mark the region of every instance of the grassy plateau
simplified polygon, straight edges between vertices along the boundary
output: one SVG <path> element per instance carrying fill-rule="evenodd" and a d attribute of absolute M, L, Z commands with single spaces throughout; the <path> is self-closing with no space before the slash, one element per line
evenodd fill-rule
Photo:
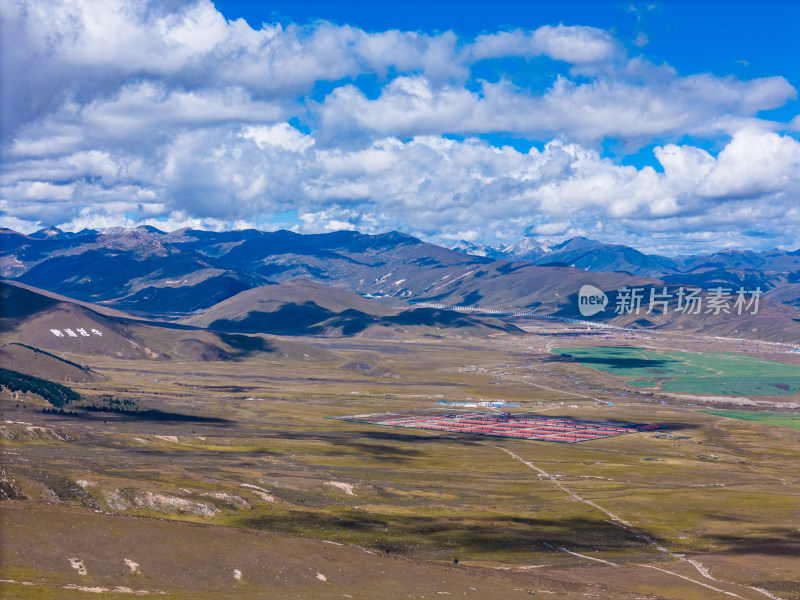
<path fill-rule="evenodd" d="M 91 354 L 63 356 L 91 368 L 100 379 L 69 384 L 83 399 L 57 412 L 38 395 L 5 389 L 0 392 L 2 469 L 0 476 L 0 598 L 126 598 L 134 595 L 192 599 L 253 598 L 429 598 L 448 595 L 472 598 L 525 598 L 534 593 L 556 598 L 800 598 L 800 435 L 796 413 L 734 413 L 660 394 L 666 389 L 718 395 L 766 389 L 781 401 L 798 400 L 798 366 L 782 362 L 766 347 L 744 356 L 737 347 L 687 338 L 681 351 L 623 347 L 645 341 L 611 333 L 568 347 L 558 331 L 478 338 L 414 337 L 388 339 L 304 337 L 311 350 L 289 356 L 265 351 L 226 361 L 135 360 Z M 324 418 L 338 415 L 434 408 L 437 401 L 505 400 L 519 404 L 512 412 L 662 425 L 658 430 L 570 445 L 385 427 Z M 631 389 L 625 378 L 657 381 L 658 388 Z M 555 360 L 553 345 L 576 361 Z"/>

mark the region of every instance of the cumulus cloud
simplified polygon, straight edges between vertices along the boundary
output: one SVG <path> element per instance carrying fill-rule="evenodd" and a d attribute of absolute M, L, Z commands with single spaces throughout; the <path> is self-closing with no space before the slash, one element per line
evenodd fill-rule
<path fill-rule="evenodd" d="M 800 144 L 787 132 L 800 130 L 797 116 L 789 125 L 764 121 L 757 116 L 796 97 L 796 90 L 781 76 L 747 80 L 704 74 L 683 74 L 629 53 L 611 33 L 592 27 L 555 25 L 490 33 L 469 39 L 452 32 L 430 34 L 402 31 L 367 32 L 349 25 L 268 23 L 255 30 L 242 20 L 227 21 L 208 0 L 164 4 L 129 0 L 38 0 L 26 3 L 0 3 L 0 153 L 0 222 L 25 231 L 52 224 L 72 229 L 146 223 L 165 229 L 187 226 L 215 228 L 282 225 L 305 231 L 401 229 L 437 242 L 460 238 L 505 242 L 526 232 L 541 235 L 597 234 L 616 230 L 629 241 L 682 234 L 701 241 L 716 232 L 733 241 L 746 223 L 793 241 L 800 219 L 797 208 Z M 653 167 L 625 166 L 602 153 L 606 140 L 630 150 L 655 143 Z M 542 90 L 511 69 L 506 57 L 534 61 L 553 75 Z M 481 136 L 500 133 L 538 143 L 528 153 L 484 141 Z M 472 70 L 483 61 L 494 61 L 496 76 L 477 81 Z M 322 80 L 329 93 L 317 93 Z"/>
<path fill-rule="evenodd" d="M 286 123 L 279 123 L 272 126 L 254 126 L 248 127 L 240 134 L 244 138 L 254 140 L 258 147 L 262 150 L 270 146 L 277 147 L 287 150 L 300 152 L 306 150 L 315 143 L 313 137 L 309 135 L 304 135 Z"/>
<path fill-rule="evenodd" d="M 800 143 L 788 136 L 781 136 L 774 133 L 752 129 L 741 131 L 734 135 L 733 139 L 719 154 L 713 168 L 698 186 L 698 193 L 703 196 L 723 198 L 728 197 L 735 198 L 759 196 L 795 189 L 800 181 Z"/>
<path fill-rule="evenodd" d="M 573 64 L 595 63 L 611 59 L 616 54 L 621 53 L 620 44 L 605 31 L 592 27 L 559 25 L 554 27 L 545 25 L 532 32 L 518 30 L 478 36 L 468 49 L 467 54 L 473 60 L 478 60 L 511 56 L 547 56 L 555 60 L 563 61 Z"/>
<path fill-rule="evenodd" d="M 208 0 L 199 0 L 166 15 L 155 3 L 126 0 L 110 0 L 100 4 L 87 0 L 42 0 L 31 3 L 1 3 L 0 14 L 5 51 L 0 58 L 3 89 L 3 128 L 7 132 L 54 109 L 65 100 L 104 97 L 130 81 L 145 79 L 187 89 L 210 87 L 241 87 L 262 98 L 288 97 L 309 92 L 320 79 L 329 81 L 365 74 L 385 75 L 391 67 L 401 72 L 424 70 L 434 80 L 465 76 L 463 62 L 456 57 L 457 37 L 451 33 L 429 36 L 413 32 L 390 31 L 370 34 L 356 28 L 321 22 L 313 26 L 267 24 L 255 31 L 244 20 L 227 21 Z"/>
<path fill-rule="evenodd" d="M 589 232 L 599 223 L 623 223 L 641 229 L 658 219 L 663 230 L 677 231 L 730 226 L 734 217 L 758 218 L 767 223 L 800 225 L 800 216 L 790 211 L 797 199 L 789 192 L 800 184 L 800 144 L 792 138 L 767 131 L 749 130 L 738 133 L 716 157 L 699 148 L 669 145 L 655 149 L 664 171 L 620 165 L 578 144 L 555 141 L 525 153 L 509 147 L 498 148 L 474 137 L 460 141 L 422 135 L 406 141 L 387 136 L 362 149 L 319 148 L 309 136 L 285 125 L 243 129 L 236 133 L 223 129 L 181 134 L 166 148 L 162 164 L 136 186 L 126 183 L 110 187 L 85 183 L 68 187 L 39 182 L 19 183 L 3 190 L 5 196 L 28 201 L 19 210 L 5 209 L 15 219 L 29 218 L 31 203 L 41 210 L 49 203 L 79 197 L 73 214 L 60 216 L 68 223 L 86 215 L 82 202 L 103 216 L 139 214 L 140 220 L 156 217 L 178 222 L 187 215 L 211 223 L 254 222 L 254 216 L 297 210 L 300 231 L 324 231 L 356 228 L 373 233 L 398 228 L 431 239 L 451 239 L 464 231 L 482 231 L 485 237 L 532 231 L 549 236 L 575 228 Z M 115 166 L 106 155 L 78 155 L 73 162 L 99 165 L 115 176 Z"/>
<path fill-rule="evenodd" d="M 797 93 L 782 76 L 744 82 L 729 78 L 698 75 L 683 78 L 672 76 L 643 85 L 637 82 L 607 78 L 580 84 L 560 76 L 543 94 L 536 94 L 503 81 L 496 83 L 483 82 L 479 91 L 472 91 L 460 86 L 434 86 L 424 77 L 398 77 L 384 87 L 380 96 L 372 100 L 354 85 L 345 85 L 333 91 L 319 107 L 318 112 L 323 133 L 334 136 L 353 131 L 371 131 L 381 134 L 393 133 L 403 135 L 456 133 L 463 134 L 513 132 L 539 139 L 561 136 L 592 144 L 609 137 L 633 143 L 645 144 L 656 137 L 700 133 L 724 127 L 725 121 L 715 122 L 721 116 L 746 115 L 780 106 Z"/>

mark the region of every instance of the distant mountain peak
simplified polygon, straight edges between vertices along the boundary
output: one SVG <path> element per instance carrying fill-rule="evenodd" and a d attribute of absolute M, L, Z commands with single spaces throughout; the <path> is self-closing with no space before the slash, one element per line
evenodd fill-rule
<path fill-rule="evenodd" d="M 170 245 L 163 232 L 157 233 L 151 230 L 159 231 L 154 228 L 142 227 L 131 228 L 119 227 L 107 228 L 98 236 L 93 245 L 97 248 L 105 248 L 126 251 L 133 251 L 140 256 L 165 256 L 178 253 L 180 251 Z"/>
<path fill-rule="evenodd" d="M 60 229 L 54 226 L 50 226 L 39 230 L 28 236 L 36 239 L 40 239 L 57 238 L 63 235 L 65 233 Z"/>
<path fill-rule="evenodd" d="M 536 257 L 551 251 L 553 244 L 550 240 L 539 240 L 533 237 L 523 237 L 515 242 L 503 248 L 502 253 L 512 258 L 525 259 Z"/>
<path fill-rule="evenodd" d="M 150 233 L 160 235 L 164 235 L 167 233 L 155 227 L 148 225 L 141 225 L 143 226 L 139 226 L 135 229 L 142 230 L 144 230 Z"/>
<path fill-rule="evenodd" d="M 84 229 L 78 232 L 66 232 L 54 226 L 50 226 L 39 230 L 29 235 L 30 238 L 42 240 L 64 240 L 71 239 L 83 236 L 96 234 L 96 231 L 88 229 Z"/>
<path fill-rule="evenodd" d="M 570 250 L 568 251 L 587 249 L 604 245 L 604 243 L 599 241 L 581 236 L 577 236 L 552 246 L 552 250 Z"/>
<path fill-rule="evenodd" d="M 368 237 L 379 239 L 388 242 L 393 242 L 401 244 L 409 244 L 424 243 L 420 239 L 409 234 L 394 230 L 389 232 L 381 234 L 372 234 Z M 364 235 L 357 232 L 352 232 L 357 236 Z"/>
<path fill-rule="evenodd" d="M 151 226 L 139 226 L 130 228 L 122 227 L 113 227 L 105 229 L 101 235 L 107 238 L 124 238 L 147 239 L 152 239 L 166 235 L 163 231 Z"/>
<path fill-rule="evenodd" d="M 409 234 L 401 232 L 396 230 L 391 231 L 384 234 L 377 234 L 382 235 L 390 238 L 407 239 L 411 238 L 416 239 Z"/>
<path fill-rule="evenodd" d="M 451 249 L 472 256 L 489 257 L 493 257 L 501 251 L 501 247 L 492 247 L 484 244 L 462 240 Z"/>

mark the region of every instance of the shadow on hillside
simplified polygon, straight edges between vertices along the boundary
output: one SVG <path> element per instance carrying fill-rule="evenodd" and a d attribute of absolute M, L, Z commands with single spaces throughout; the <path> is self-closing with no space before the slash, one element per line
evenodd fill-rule
<path fill-rule="evenodd" d="M 230 425 L 234 422 L 225 418 L 209 417 L 164 411 L 157 409 L 129 410 L 104 410 L 91 407 L 82 407 L 81 412 L 71 412 L 68 416 L 86 420 L 109 420 L 134 419 L 138 421 L 173 423 L 190 423 L 220 425 Z"/>
<path fill-rule="evenodd" d="M 678 422 L 668 422 L 656 422 L 650 423 L 656 426 L 663 430 L 674 431 L 682 431 L 689 430 L 704 429 L 706 426 L 702 424 Z"/>
<path fill-rule="evenodd" d="M 385 318 L 385 321 L 406 326 L 423 326 L 434 327 L 463 328 L 481 326 L 499 331 L 512 331 L 518 329 L 513 325 L 502 326 L 482 321 L 476 317 L 464 315 L 455 311 L 443 310 L 428 308 L 418 308 L 405 311 L 397 315 Z"/>
<path fill-rule="evenodd" d="M 324 330 L 320 323 L 332 318 L 337 314 L 310 301 L 301 304 L 295 303 L 288 303 L 271 312 L 256 311 L 250 312 L 243 320 L 219 319 L 214 321 L 209 325 L 209 329 L 220 331 L 255 333 L 259 332 L 299 336 L 321 334 Z"/>
<path fill-rule="evenodd" d="M 707 536 L 725 546 L 725 551 L 736 554 L 747 554 L 774 555 L 800 557 L 800 533 L 787 531 L 764 536 L 746 536 L 718 535 Z"/>
<path fill-rule="evenodd" d="M 0 331 L 6 332 L 15 330 L 22 322 L 38 313 L 51 308 L 58 304 L 56 300 L 0 281 Z"/>
<path fill-rule="evenodd" d="M 356 454 L 367 455 L 378 460 L 384 459 L 401 460 L 421 456 L 423 452 L 413 448 L 394 446 L 382 444 L 341 440 L 332 442 L 331 443 L 334 447 L 343 449 L 341 452 L 334 451 L 327 454 Z"/>
<path fill-rule="evenodd" d="M 350 430 L 340 432 L 324 431 L 313 432 L 280 430 L 268 431 L 258 430 L 258 436 L 262 439 L 280 439 L 300 441 L 322 441 L 338 446 L 368 444 L 373 441 L 385 443 L 414 444 L 414 445 L 444 443 L 452 444 L 455 439 L 472 444 L 479 439 L 484 440 L 484 437 L 460 435 L 456 438 L 453 434 L 446 432 L 424 435 L 414 433 L 414 430 L 408 429 L 406 434 L 395 428 L 390 428 L 383 426 L 377 426 L 376 430 L 355 432 Z"/>
<path fill-rule="evenodd" d="M 162 287 L 148 286 L 127 297 L 115 300 L 112 305 L 124 310 L 143 310 L 151 313 L 170 312 L 188 313 L 207 308 L 252 287 L 246 281 L 242 281 L 232 275 L 224 274 L 219 276 L 209 278 L 196 284 L 176 287 Z"/>
<path fill-rule="evenodd" d="M 246 527 L 292 534 L 349 534 L 356 532 L 375 537 L 373 547 L 395 552 L 412 551 L 421 545 L 457 551 L 504 552 L 547 552 L 562 546 L 579 552 L 622 550 L 648 547 L 631 532 L 602 519 L 572 518 L 532 518 L 501 515 L 494 517 L 471 515 L 467 518 L 452 516 L 429 517 L 419 516 L 363 514 L 353 511 L 340 516 L 294 511 L 287 515 L 261 515 L 243 518 L 239 522 Z M 427 501 L 420 500 L 423 509 Z"/>
<path fill-rule="evenodd" d="M 276 347 L 267 340 L 261 337 L 257 337 L 239 334 L 232 334 L 220 333 L 216 335 L 221 341 L 237 351 L 233 358 L 245 358 L 258 353 L 271 353 L 276 351 Z"/>
<path fill-rule="evenodd" d="M 233 331 L 247 333 L 266 333 L 295 336 L 322 335 L 333 329 L 340 329 L 343 336 L 357 335 L 371 326 L 400 327 L 420 326 L 420 327 L 457 329 L 462 328 L 479 327 L 500 331 L 516 331 L 516 327 L 509 325 L 504 326 L 485 322 L 475 317 L 463 315 L 457 312 L 427 308 L 410 309 L 393 316 L 381 317 L 370 315 L 354 309 L 349 309 L 335 313 L 311 301 L 303 303 L 288 303 L 271 312 L 254 311 L 241 320 L 221 319 L 215 320 L 209 325 L 209 329 L 220 331 Z"/>

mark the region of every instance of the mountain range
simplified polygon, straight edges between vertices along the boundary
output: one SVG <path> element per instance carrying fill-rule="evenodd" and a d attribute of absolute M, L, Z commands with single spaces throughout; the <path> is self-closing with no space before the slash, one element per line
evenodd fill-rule
<path fill-rule="evenodd" d="M 68 233 L 52 228 L 27 235 L 6 229 L 0 230 L 0 277 L 87 304 L 97 311 L 116 309 L 133 318 L 172 322 L 177 326 L 226 332 L 296 335 L 396 335 L 403 332 L 434 333 L 445 330 L 484 334 L 516 331 L 511 323 L 434 308 L 413 308 L 409 303 L 473 306 L 579 319 L 577 291 L 587 284 L 606 292 L 612 306 L 621 288 L 641 288 L 644 298 L 667 287 L 672 295 L 682 286 L 762 289 L 761 313 L 731 316 L 727 314 L 617 314 L 611 309 L 592 318 L 616 325 L 659 328 L 784 341 L 800 341 L 800 318 L 796 310 L 800 293 L 800 252 L 766 252 L 728 251 L 706 256 L 670 258 L 644 254 L 632 248 L 577 237 L 558 244 L 541 244 L 527 238 L 502 250 L 447 249 L 396 231 L 373 236 L 351 231 L 306 235 L 285 231 L 240 230 L 216 232 L 188 229 L 166 232 L 150 227 Z"/>
<path fill-rule="evenodd" d="M 800 249 L 793 251 L 771 250 L 758 252 L 732 249 L 709 254 L 671 257 L 644 253 L 625 245 L 605 243 L 583 237 L 576 237 L 557 244 L 524 236 L 515 243 L 504 246 L 489 246 L 462 241 L 452 249 L 466 254 L 502 260 L 524 261 L 534 264 L 563 264 L 594 272 L 608 272 L 615 271 L 656 278 L 669 283 L 694 285 L 707 289 L 721 287 L 754 289 L 759 286 L 764 292 L 764 297 L 792 306 L 800 311 Z"/>

